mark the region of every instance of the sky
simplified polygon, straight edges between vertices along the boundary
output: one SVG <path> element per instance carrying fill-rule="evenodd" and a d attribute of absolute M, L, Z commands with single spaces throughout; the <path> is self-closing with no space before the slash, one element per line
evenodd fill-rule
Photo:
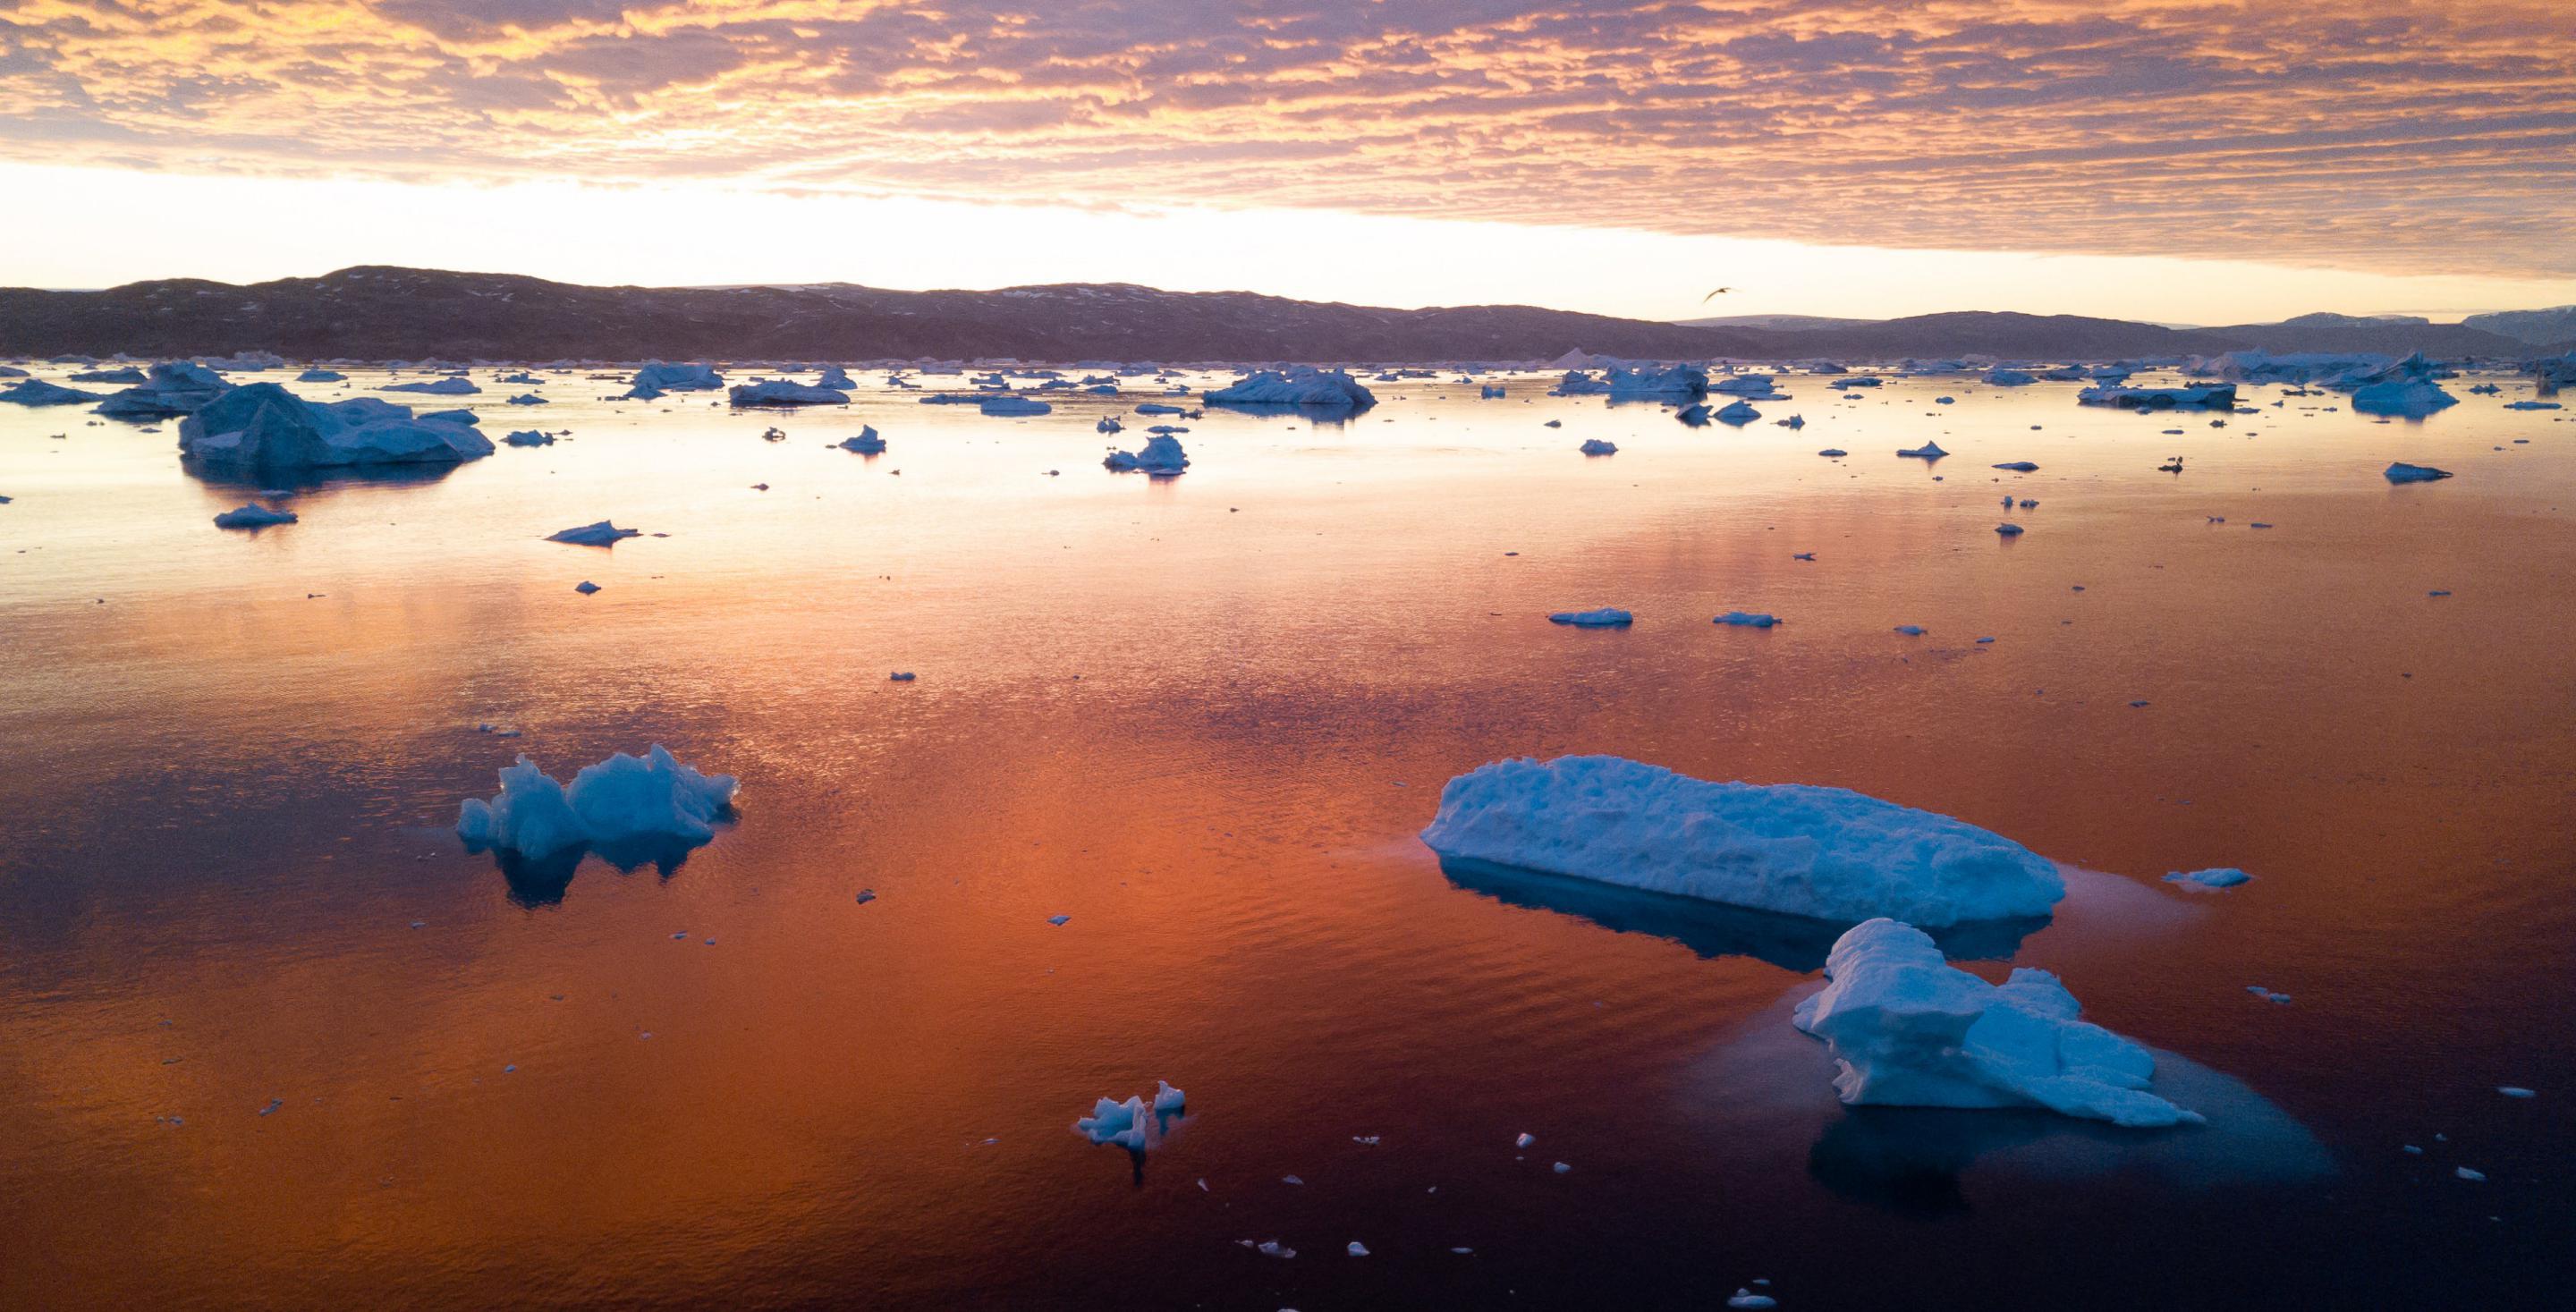
<path fill-rule="evenodd" d="M 2576 301 L 2576 28 L 2557 2 L 1917 0 L 1054 0 L 1048 3 L 514 0 L 0 0 L 0 284 L 83 287 L 172 275 L 250 281 L 368 263 L 480 269 L 603 283 L 859 282 L 900 288 L 1104 280 L 1400 305 L 1525 302 L 1649 318 L 1776 311 L 1872 317 L 1950 309 L 2014 309 L 2219 324 L 2308 312 L 2460 314 Z"/>

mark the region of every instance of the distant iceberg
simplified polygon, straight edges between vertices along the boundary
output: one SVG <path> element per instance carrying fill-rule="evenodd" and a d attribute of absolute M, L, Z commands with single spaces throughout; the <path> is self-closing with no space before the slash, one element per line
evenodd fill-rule
<path fill-rule="evenodd" d="M 640 368 L 631 381 L 635 392 L 653 395 L 671 391 L 706 391 L 722 389 L 725 385 L 723 378 L 713 367 L 702 364 L 675 364 L 653 361 Z"/>
<path fill-rule="evenodd" d="M 469 425 L 412 418 L 410 409 L 369 397 L 325 405 L 306 401 L 274 383 L 256 383 L 234 388 L 181 421 L 178 445 L 183 456 L 215 467 L 280 469 L 383 464 L 452 464 L 493 454 L 494 444 Z"/>
<path fill-rule="evenodd" d="M 2451 472 L 2433 467 L 2402 462 L 2394 462 L 2382 472 L 2389 483 L 2403 483 L 2435 481 L 2454 477 Z"/>
<path fill-rule="evenodd" d="M 1594 438 L 1585 440 L 1579 448 L 1581 453 L 1587 456 L 1605 456 L 1615 454 L 1619 448 L 1613 443 L 1602 439 Z"/>
<path fill-rule="evenodd" d="M 1838 788 L 1711 782 L 1612 756 L 1571 756 L 1544 762 L 1525 758 L 1492 763 L 1449 781 L 1423 841 L 1441 856 L 1477 860 L 1768 911 L 1846 923 L 1888 915 L 1931 926 L 2047 915 L 2065 891 L 2055 866 L 2011 840 L 1954 819 Z"/>
<path fill-rule="evenodd" d="M 733 385 L 728 392 L 729 403 L 736 407 L 788 407 L 818 405 L 846 405 L 851 399 L 846 392 L 826 387 L 813 386 L 782 379 L 764 379 L 748 385 Z"/>
<path fill-rule="evenodd" d="M 2030 385 L 2036 381 L 2035 376 L 2025 371 L 1998 367 L 1986 373 L 1982 380 L 1989 385 L 2001 387 L 2014 387 Z"/>
<path fill-rule="evenodd" d="M 2147 1091 L 2156 1063 L 2146 1047 L 2078 1018 L 2081 1006 L 2053 973 L 2018 967 L 2000 987 L 1948 964 L 1930 936 L 1910 924 L 1878 917 L 1855 926 L 1839 938 L 1826 961 L 1827 987 L 1797 1004 L 1792 1021 L 1798 1029 L 1826 1042 L 1836 1061 L 1835 1087 L 1845 1104 L 1974 1108 L 2038 1108 L 2126 1127 L 2156 1127 L 2202 1123 L 2203 1117 Z"/>
<path fill-rule="evenodd" d="M 1051 413 L 1053 407 L 1049 403 L 1019 396 L 992 396 L 981 398 L 978 403 L 980 413 L 986 416 L 999 417 L 1034 416 Z"/>
<path fill-rule="evenodd" d="M 1757 399 L 1778 399 L 1779 394 L 1775 385 L 1775 379 L 1769 376 L 1754 374 L 1729 375 L 1711 386 L 1711 390 L 1728 395 L 1750 397 Z"/>
<path fill-rule="evenodd" d="M 379 390 L 387 391 L 428 394 L 441 396 L 479 394 L 482 389 L 468 378 L 457 376 L 425 382 L 390 384 Z"/>
<path fill-rule="evenodd" d="M 467 798 L 460 805 L 457 834 L 471 846 L 510 850 L 534 858 L 582 844 L 600 845 L 640 839 L 672 839 L 693 844 L 713 838 L 715 822 L 730 812 L 739 785 L 732 775 L 707 775 L 679 762 L 658 743 L 641 759 L 621 752 L 580 771 L 566 789 L 524 755 L 498 775 L 502 790 L 490 800 Z"/>
<path fill-rule="evenodd" d="M 2133 388 L 2111 385 L 2082 389 L 2077 398 L 2080 404 L 2110 406 L 2127 409 L 2210 408 L 2232 408 L 2236 402 L 2236 387 L 2232 384 L 2210 384 L 2175 388 Z"/>
<path fill-rule="evenodd" d="M 864 425 L 860 435 L 845 439 L 839 444 L 841 448 L 855 453 L 871 455 L 883 453 L 887 449 L 885 441 L 872 426 Z"/>
<path fill-rule="evenodd" d="M 547 536 L 547 541 L 578 545 L 608 547 L 621 540 L 641 535 L 641 530 L 623 529 L 615 526 L 612 521 L 602 520 L 591 524 L 562 530 Z"/>
<path fill-rule="evenodd" d="M 1552 623 L 1569 626 L 1590 628 L 1607 627 L 1624 627 L 1633 623 L 1633 614 L 1627 610 L 1615 608 L 1599 608 L 1594 610 L 1551 613 L 1549 618 Z"/>
<path fill-rule="evenodd" d="M 193 414 L 230 390 L 232 385 L 211 369 L 189 362 L 154 363 L 148 376 L 136 386 L 110 396 L 94 412 L 109 417 L 136 419 L 165 418 Z"/>
<path fill-rule="evenodd" d="M 547 433 L 536 430 L 522 430 L 509 432 L 503 440 L 505 444 L 515 447 L 533 447 L 553 444 L 556 439 Z"/>
<path fill-rule="evenodd" d="M 255 529 L 298 522 L 298 516 L 294 512 L 275 510 L 252 503 L 247 503 L 242 506 L 216 515 L 213 521 L 216 527 L 230 529 Z"/>
<path fill-rule="evenodd" d="M 1760 412 L 1745 401 L 1737 400 L 1717 411 L 1713 417 L 1719 422 L 1734 426 L 1743 426 L 1761 418 Z"/>
<path fill-rule="evenodd" d="M 2244 350 L 2190 359 L 2183 371 L 2196 376 L 2207 376 L 2240 383 L 2332 384 L 2339 379 L 2364 377 L 2387 368 L 2394 362 L 2388 355 L 2373 353 L 2300 352 L 2276 355 L 2258 350 Z"/>
<path fill-rule="evenodd" d="M 335 371 L 319 368 L 313 368 L 301 372 L 294 381 L 305 383 L 324 383 L 346 381 L 346 375 Z"/>
<path fill-rule="evenodd" d="M 2399 378 L 2369 384 L 2352 391 L 2350 403 L 2355 413 L 2392 417 L 2423 418 L 2457 403 L 2457 399 L 2427 378 Z"/>
<path fill-rule="evenodd" d="M 1676 364 L 1660 369 L 1645 367 L 1611 367 L 1604 376 L 1605 391 L 1614 398 L 1663 398 L 1690 401 L 1704 399 L 1710 391 L 1707 371 L 1698 365 Z"/>
<path fill-rule="evenodd" d="M 1096 1146 L 1116 1145 L 1140 1154 L 1159 1142 L 1171 1119 L 1185 1112 L 1186 1094 L 1165 1081 L 1158 1080 L 1158 1088 L 1150 1104 L 1141 1096 L 1132 1096 L 1122 1102 L 1103 1097 L 1097 1100 L 1092 1116 L 1077 1119 L 1072 1128 Z"/>
<path fill-rule="evenodd" d="M 99 401 L 105 399 L 101 394 L 65 387 L 41 380 L 29 379 L 0 391 L 0 401 L 30 407 L 45 407 Z"/>
<path fill-rule="evenodd" d="M 1226 388 L 1208 391 L 1203 398 L 1209 404 L 1243 406 L 1293 406 L 1360 410 L 1375 405 L 1375 395 L 1345 371 L 1297 367 L 1286 371 L 1258 371 Z"/>

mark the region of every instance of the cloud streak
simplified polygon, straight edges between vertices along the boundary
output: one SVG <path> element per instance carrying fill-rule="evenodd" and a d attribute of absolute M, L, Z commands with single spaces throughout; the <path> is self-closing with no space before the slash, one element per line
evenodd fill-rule
<path fill-rule="evenodd" d="M 0 0 L 0 158 L 259 173 L 738 182 L 777 188 L 960 198 L 1280 206 L 1892 246 L 2225 256 L 2401 273 L 2576 274 L 2576 43 L 2555 3 L 2276 4 L 1988 0 L 1984 3 L 1531 0 L 1052 0 L 1023 4 L 770 0 L 668 4 L 559 0 Z"/>

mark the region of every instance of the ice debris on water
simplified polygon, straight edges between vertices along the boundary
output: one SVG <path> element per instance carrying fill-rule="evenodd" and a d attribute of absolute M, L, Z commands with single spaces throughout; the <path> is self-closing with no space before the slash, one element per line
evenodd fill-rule
<path fill-rule="evenodd" d="M 1633 616 L 1631 612 L 1621 609 L 1607 607 L 1583 611 L 1553 612 L 1549 617 L 1550 623 L 1578 627 L 1623 627 L 1633 623 Z"/>
<path fill-rule="evenodd" d="M 2195 891 L 2224 889 L 2249 882 L 2253 876 L 2238 868 L 2210 868 L 2188 872 L 2171 872 L 2163 877 L 2164 882 L 2176 883 Z"/>
<path fill-rule="evenodd" d="M 1777 617 L 1768 613 L 1754 613 L 1737 610 L 1732 610 L 1714 618 L 1714 622 L 1721 625 L 1764 628 L 1774 627 L 1780 623 Z"/>
<path fill-rule="evenodd" d="M 1104 1097 L 1097 1100 L 1093 1115 L 1077 1119 L 1072 1128 L 1096 1145 L 1114 1144 L 1141 1153 L 1159 1141 L 1171 1118 L 1184 1111 L 1185 1095 L 1166 1081 L 1158 1081 L 1158 1089 L 1150 1104 L 1140 1095 L 1133 1095 L 1121 1102 Z"/>
<path fill-rule="evenodd" d="M 295 512 L 271 509 L 254 503 L 247 503 L 235 509 L 220 513 L 213 520 L 216 527 L 228 529 L 255 529 L 299 522 Z"/>
<path fill-rule="evenodd" d="M 620 540 L 642 535 L 640 530 L 618 528 L 608 519 L 586 525 L 565 529 L 549 535 L 547 541 L 583 545 L 608 547 Z"/>
<path fill-rule="evenodd" d="M 2399 462 L 2394 462 L 2382 472 L 2389 483 L 2401 483 L 2435 481 L 2454 477 L 2451 472 L 2428 466 Z"/>

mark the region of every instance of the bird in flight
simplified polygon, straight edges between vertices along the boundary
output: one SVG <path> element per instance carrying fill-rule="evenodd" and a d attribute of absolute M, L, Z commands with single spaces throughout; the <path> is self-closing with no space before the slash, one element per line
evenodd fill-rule
<path fill-rule="evenodd" d="M 1703 298 L 1703 304 L 1706 304 L 1709 300 L 1713 300 L 1716 295 L 1729 293 L 1735 290 L 1731 287 L 1721 287 L 1716 289 Z"/>

